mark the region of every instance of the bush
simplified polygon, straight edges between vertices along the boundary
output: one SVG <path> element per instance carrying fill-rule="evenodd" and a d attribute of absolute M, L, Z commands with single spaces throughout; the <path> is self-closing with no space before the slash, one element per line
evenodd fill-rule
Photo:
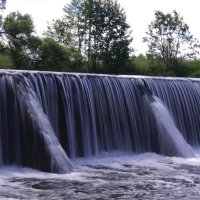
<path fill-rule="evenodd" d="M 8 55 L 4 54 L 0 54 L 0 67 L 1 69 L 12 68 L 12 63 L 11 59 Z"/>

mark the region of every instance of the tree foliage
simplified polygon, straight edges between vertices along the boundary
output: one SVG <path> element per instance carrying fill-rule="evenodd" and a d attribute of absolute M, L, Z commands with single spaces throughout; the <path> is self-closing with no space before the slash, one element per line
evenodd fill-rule
<path fill-rule="evenodd" d="M 131 50 L 129 46 L 132 40 L 129 30 L 129 26 L 126 21 L 126 16 L 124 11 L 116 1 L 110 0 L 86 0 L 84 4 L 85 9 L 83 13 L 85 17 L 85 27 L 86 49 L 88 57 L 92 64 L 93 70 L 96 71 L 97 63 L 102 62 L 105 67 L 106 65 L 106 71 L 110 73 L 118 73 L 122 72 L 125 66 L 129 56 Z"/>
<path fill-rule="evenodd" d="M 82 66 L 82 57 L 78 51 L 74 48 L 64 46 L 64 42 L 62 37 L 58 37 L 54 39 L 60 40 L 60 43 L 52 38 L 44 38 L 42 39 L 34 35 L 34 27 L 33 22 L 31 16 L 27 14 L 23 15 L 18 12 L 13 12 L 4 18 L 1 29 L 2 31 L 0 47 L 2 49 L 2 53 L 4 52 L 8 53 L 4 57 L 7 55 L 11 57 L 14 68 L 19 69 L 33 69 L 42 70 L 65 71 L 80 71 L 80 67 Z"/>
<path fill-rule="evenodd" d="M 173 71 L 177 71 L 180 61 L 185 59 L 189 59 L 194 58 L 197 53 L 198 55 L 198 50 L 199 46 L 198 42 L 192 35 L 189 31 L 189 27 L 184 21 L 182 17 L 174 10 L 173 13 L 169 13 L 165 14 L 161 11 L 155 11 L 155 20 L 151 22 L 146 33 L 147 37 L 144 37 L 144 42 L 146 42 L 148 46 L 148 54 L 152 57 L 161 57 L 163 60 L 167 68 Z"/>
<path fill-rule="evenodd" d="M 74 46 L 73 39 L 72 31 L 71 30 L 70 31 L 71 27 L 68 23 L 66 23 L 64 18 L 62 19 L 53 20 L 51 24 L 50 22 L 47 27 L 47 32 L 46 30 L 43 34 L 45 37 L 52 38 L 57 42 L 62 45 L 65 46 L 70 47 Z"/>
<path fill-rule="evenodd" d="M 2 30 L 1 39 L 4 45 L 4 49 L 8 49 L 13 62 L 15 68 L 28 67 L 30 63 L 30 62 L 34 62 L 35 59 L 37 59 L 37 51 L 39 46 L 41 42 L 39 38 L 35 36 L 34 35 L 34 27 L 33 22 L 30 15 L 27 14 L 23 15 L 18 12 L 13 12 L 6 16 L 5 18 L 2 25 Z"/>
<path fill-rule="evenodd" d="M 66 5 L 65 5 L 63 9 L 65 13 L 64 20 L 66 24 L 67 24 L 70 30 L 71 35 L 73 36 L 71 39 L 71 40 L 73 47 L 77 48 L 80 53 L 82 50 L 83 41 L 84 33 L 84 18 L 83 14 L 84 6 L 84 0 L 71 0 L 71 2 Z"/>
<path fill-rule="evenodd" d="M 0 11 L 4 9 L 5 9 L 6 0 L 0 0 Z M 0 15 L 0 28 L 2 25 L 3 18 L 2 15 Z M 0 30 L 0 37 L 1 35 L 1 28 Z M 0 50 L 1 50 L 1 49 L 0 48 Z"/>
<path fill-rule="evenodd" d="M 82 58 L 78 51 L 73 48 L 68 48 L 61 45 L 52 38 L 44 38 L 40 47 L 39 50 L 38 60 L 36 64 L 36 68 L 42 70 L 61 71 L 80 71 L 80 69 L 82 62 Z"/>
<path fill-rule="evenodd" d="M 89 70 L 93 72 L 97 72 L 118 73 L 122 72 L 125 68 L 131 51 L 130 44 L 132 40 L 129 29 L 130 28 L 126 21 L 126 16 L 124 11 L 116 1 L 112 0 L 73 0 L 64 7 L 65 15 L 61 21 L 54 21 L 52 25 L 48 29 L 46 33 L 48 37 L 53 37 L 61 44 L 66 46 L 75 47 L 82 55 L 89 66 Z M 69 42 L 62 43 L 61 38 L 67 38 L 64 40 Z"/>

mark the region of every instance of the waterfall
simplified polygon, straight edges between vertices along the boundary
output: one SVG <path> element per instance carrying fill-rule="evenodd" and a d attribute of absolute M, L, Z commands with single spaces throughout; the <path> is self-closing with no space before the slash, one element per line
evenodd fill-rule
<path fill-rule="evenodd" d="M 160 99 L 153 94 L 148 85 L 146 81 L 142 80 L 137 80 L 136 82 L 138 85 L 142 94 L 145 98 L 146 103 L 149 104 L 150 108 L 152 109 L 153 117 L 155 118 L 156 126 L 158 130 L 158 143 L 160 147 L 161 152 L 166 155 L 185 157 L 195 157 L 191 147 L 185 140 L 180 132 L 176 126 L 174 122 L 174 120 L 168 109 Z"/>
<path fill-rule="evenodd" d="M 48 153 L 50 160 L 50 172 L 66 173 L 71 171 L 71 165 L 66 154 L 63 149 L 59 142 L 49 121 L 41 106 L 35 93 L 32 89 L 28 80 L 24 76 L 20 75 L 11 75 L 5 77 L 7 83 L 12 90 L 16 92 L 14 93 L 15 97 L 15 100 L 18 104 L 18 112 L 21 112 L 23 121 L 23 123 L 28 120 L 34 130 L 34 134 L 38 134 L 39 138 L 44 141 L 44 147 Z M 25 134 L 29 134 L 26 131 Z M 17 118 L 19 116 L 16 116 L 16 120 Z M 36 152 L 39 153 L 41 152 Z"/>
<path fill-rule="evenodd" d="M 190 145 L 187 143 L 174 123 L 173 118 L 164 104 L 158 98 L 154 96 L 155 97 L 152 97 L 154 101 L 151 102 L 153 113 L 156 119 L 155 120 L 157 124 L 159 131 L 158 130 L 159 143 L 160 147 L 164 153 L 164 154 L 168 155 L 184 157 L 195 157 Z"/>
<path fill-rule="evenodd" d="M 71 167 L 69 159 L 73 159 L 79 157 L 86 157 L 97 156 L 104 152 L 133 152 L 137 153 L 148 152 L 154 152 L 169 156 L 191 157 L 193 154 L 190 146 L 199 146 L 200 142 L 200 120 L 199 116 L 200 112 L 200 79 L 142 77 L 126 76 L 128 77 L 118 76 L 40 72 L 14 71 L 7 71 L 5 70 L 0 72 L 0 165 L 16 165 L 30 167 L 49 172 L 65 173 L 71 171 Z M 145 89 L 141 89 L 139 82 L 145 82 Z M 146 93 L 147 98 L 144 97 Z"/>
<path fill-rule="evenodd" d="M 51 172 L 64 173 L 70 172 L 72 167 L 67 156 L 59 142 L 49 121 L 47 117 L 44 113 L 39 102 L 37 97 L 35 93 L 31 88 L 28 82 L 23 76 L 19 77 L 17 76 L 13 76 L 15 77 L 10 77 L 12 82 L 14 82 L 18 100 L 20 103 L 20 107 L 22 111 L 22 112 L 27 111 L 30 118 L 33 123 L 34 129 L 41 135 L 39 136 L 43 138 L 45 146 L 50 156 L 51 161 L 51 165 L 50 168 Z"/>

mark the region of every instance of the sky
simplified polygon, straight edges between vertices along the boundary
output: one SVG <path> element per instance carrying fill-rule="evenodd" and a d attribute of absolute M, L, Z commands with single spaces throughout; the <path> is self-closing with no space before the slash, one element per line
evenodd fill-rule
<path fill-rule="evenodd" d="M 135 50 L 135 54 L 144 53 L 147 51 L 146 44 L 142 43 L 142 39 L 145 35 L 145 33 L 148 29 L 148 25 L 154 20 L 154 14 L 155 10 L 160 10 L 164 12 L 171 12 L 175 10 L 183 17 L 185 22 L 189 25 L 191 33 L 200 41 L 200 25 L 199 21 L 200 19 L 199 4 L 200 0 L 192 0 L 188 1 L 184 0 L 117 0 L 121 6 L 125 10 L 127 17 L 127 22 L 131 27 L 133 39 L 132 45 Z M 37 34 L 41 35 L 43 31 L 45 31 L 47 26 L 47 22 L 51 22 L 53 18 L 54 19 L 59 18 L 64 15 L 63 8 L 70 0 L 15 0 L 7 0 L 7 7 L 3 14 L 6 15 L 13 11 L 18 11 L 24 14 L 25 13 L 32 15 Z"/>

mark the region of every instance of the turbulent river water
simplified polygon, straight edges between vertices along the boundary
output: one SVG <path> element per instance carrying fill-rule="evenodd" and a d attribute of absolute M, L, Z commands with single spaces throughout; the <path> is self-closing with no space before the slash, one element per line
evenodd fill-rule
<path fill-rule="evenodd" d="M 9 167 L 0 169 L 0 199 L 29 199 L 33 200 L 40 199 L 44 200 L 51 199 L 75 199 L 79 200 L 88 199 L 139 199 L 143 200 L 148 199 L 158 200 L 173 199 L 190 200 L 192 199 L 200 199 L 200 156 L 199 151 L 195 154 L 197 158 L 182 158 L 161 156 L 156 154 L 151 153 L 128 155 L 116 154 L 103 155 L 99 158 L 81 159 L 77 159 L 72 162 L 74 169 L 72 173 L 64 175 L 45 173 L 30 169 L 25 168 Z"/>

